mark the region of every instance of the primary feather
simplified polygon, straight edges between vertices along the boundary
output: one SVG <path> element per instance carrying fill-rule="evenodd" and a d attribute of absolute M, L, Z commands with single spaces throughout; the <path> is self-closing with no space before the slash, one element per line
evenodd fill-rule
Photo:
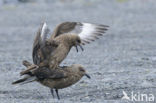
<path fill-rule="evenodd" d="M 32 55 L 34 64 L 38 64 L 45 58 L 41 56 L 43 55 L 39 54 L 40 53 L 44 54 L 44 50 L 42 49 L 44 49 L 47 37 L 48 34 L 50 30 L 49 29 L 46 23 L 44 22 L 40 27 L 37 33 L 33 44 L 33 48 Z"/>
<path fill-rule="evenodd" d="M 51 35 L 52 40 L 53 39 L 57 37 L 58 36 L 65 34 L 74 34 L 79 36 L 82 42 L 82 44 L 85 44 L 90 43 L 90 42 L 95 40 L 99 38 L 98 37 L 103 35 L 105 32 L 106 31 L 107 31 L 109 26 L 105 25 L 94 24 L 92 23 L 71 22 L 65 22 L 63 23 L 58 25 L 56 29 L 54 31 L 53 35 Z"/>

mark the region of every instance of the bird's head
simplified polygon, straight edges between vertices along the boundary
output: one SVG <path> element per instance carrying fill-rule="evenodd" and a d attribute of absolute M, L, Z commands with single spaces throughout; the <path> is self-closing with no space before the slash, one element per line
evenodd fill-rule
<path fill-rule="evenodd" d="M 78 51 L 78 45 L 80 47 L 82 51 L 84 50 L 81 44 L 82 44 L 81 41 L 80 37 L 77 35 L 70 35 L 70 39 L 72 47 L 73 46 L 75 46 L 77 53 Z"/>
<path fill-rule="evenodd" d="M 91 78 L 86 72 L 86 71 L 82 65 L 78 64 L 74 64 L 73 63 L 72 68 L 74 71 L 75 72 L 81 76 L 83 76 L 81 77 L 85 76 L 90 79 Z"/>

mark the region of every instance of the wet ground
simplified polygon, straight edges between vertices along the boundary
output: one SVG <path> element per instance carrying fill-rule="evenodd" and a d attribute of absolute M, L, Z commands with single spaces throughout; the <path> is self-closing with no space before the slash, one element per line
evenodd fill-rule
<path fill-rule="evenodd" d="M 155 103 L 151 97 L 153 96 L 156 100 L 156 11 L 156 4 L 155 0 L 56 0 L 52 1 L 50 0 L 42 1 L 42 0 L 24 3 L 20 2 L 20 3 L 15 0 L 5 0 L 5 3 L 1 0 L 0 5 L 0 82 L 0 103 L 52 103 L 56 102 L 63 103 L 78 103 L 82 102 L 87 103 L 134 103 L 137 101 L 141 101 L 138 103 L 146 103 L 151 100 L 151 103 Z M 68 88 L 59 91 L 61 100 L 53 99 L 48 88 L 43 86 L 38 83 L 29 83 L 31 84 L 12 86 L 11 82 L 19 78 L 20 78 L 19 73 L 21 70 L 25 69 L 21 62 L 24 60 L 32 61 L 31 55 L 33 39 L 40 23 L 46 21 L 52 31 L 57 24 L 66 21 L 75 21 L 97 23 L 109 25 L 110 28 L 106 35 L 102 37 L 91 45 L 87 45 L 84 47 L 85 51 L 77 53 L 74 47 L 61 65 L 82 64 L 93 79 L 90 80 L 85 77 L 82 78 L 80 82 Z M 123 95 L 124 90 L 130 98 L 129 101 L 121 99 Z M 139 100 L 142 94 L 146 94 L 144 98 Z M 135 99 L 131 96 L 136 94 Z"/>

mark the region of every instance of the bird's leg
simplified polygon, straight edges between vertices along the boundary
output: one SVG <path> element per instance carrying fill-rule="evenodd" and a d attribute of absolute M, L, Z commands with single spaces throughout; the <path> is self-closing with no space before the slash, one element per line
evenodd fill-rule
<path fill-rule="evenodd" d="M 54 99 L 54 93 L 52 87 L 50 90 L 53 97 Z"/>
<path fill-rule="evenodd" d="M 58 69 L 58 62 L 55 60 L 57 59 L 53 59 L 50 63 L 49 68 L 52 70 L 56 69 L 57 67 Z"/>
<path fill-rule="evenodd" d="M 60 100 L 59 94 L 58 93 L 58 89 L 55 89 L 55 90 L 58 100 Z"/>

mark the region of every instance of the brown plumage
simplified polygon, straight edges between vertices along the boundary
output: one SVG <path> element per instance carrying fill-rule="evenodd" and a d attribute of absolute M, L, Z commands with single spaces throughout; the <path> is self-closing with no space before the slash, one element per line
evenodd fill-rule
<path fill-rule="evenodd" d="M 34 64 L 38 65 L 39 66 L 45 66 L 43 65 L 48 64 L 47 58 L 48 58 L 50 54 L 53 50 L 54 49 L 57 47 L 57 44 L 51 40 L 50 42 L 47 42 L 47 36 L 49 32 L 49 29 L 45 23 L 44 22 L 38 30 L 33 44 L 33 48 L 32 55 Z"/>
<path fill-rule="evenodd" d="M 32 69 L 31 71 L 27 72 L 25 77 L 12 83 L 12 84 L 16 84 L 20 83 L 23 84 L 28 83 L 33 81 L 37 81 L 41 83 L 41 84 L 50 88 L 51 90 L 52 95 L 54 96 L 53 91 L 53 89 L 55 89 L 58 99 L 61 99 L 59 98 L 58 89 L 60 89 L 65 88 L 70 86 L 76 83 L 77 82 L 85 75 L 89 78 L 90 78 L 90 76 L 86 74 L 86 72 L 82 66 L 78 64 L 74 64 L 70 66 L 59 67 L 56 69 L 54 69 L 52 70 L 46 67 L 36 68 L 38 69 Z M 31 65 L 30 62 L 28 65 L 24 65 L 27 67 Z"/>
<path fill-rule="evenodd" d="M 75 46 L 77 51 L 78 51 L 77 45 L 78 46 L 83 50 L 81 44 L 85 45 L 86 44 L 99 38 L 97 37 L 100 36 L 104 34 L 108 27 L 109 26 L 86 23 L 74 22 L 65 22 L 57 26 L 50 38 L 47 38 L 48 33 L 49 35 L 49 30 L 46 24 L 47 23 L 43 23 L 39 29 L 33 44 L 33 50 L 32 55 L 34 64 L 28 63 L 30 62 L 24 61 L 23 64 L 28 68 L 20 73 L 22 75 L 26 75 L 25 77 L 21 79 L 14 82 L 13 83 L 13 84 L 22 83 L 26 83 L 34 81 L 37 81 L 46 86 L 50 88 L 53 96 L 53 89 L 55 89 L 58 97 L 59 99 L 58 90 L 59 89 L 64 88 L 69 86 L 77 82 L 78 81 L 85 75 L 89 78 L 90 78 L 85 72 L 85 71 L 81 65 L 75 64 L 71 66 L 63 67 L 59 67 L 59 65 L 65 58 L 69 52 L 72 47 Z"/>
<path fill-rule="evenodd" d="M 36 68 L 40 68 L 36 65 L 32 64 L 29 62 L 25 60 L 21 63 L 23 63 L 23 65 L 27 67 L 27 69 L 21 72 L 20 73 L 21 76 L 27 74 L 33 70 L 38 69 Z"/>
<path fill-rule="evenodd" d="M 81 46 L 79 47 L 83 50 L 82 46 L 80 45 L 82 44 L 84 45 L 93 41 L 96 39 L 98 39 L 98 36 L 100 36 L 104 34 L 108 27 L 109 26 L 104 25 L 92 24 L 88 23 L 72 22 L 64 22 L 56 27 L 50 38 L 47 38 L 48 30 L 46 23 L 43 24 L 39 30 L 39 31 L 34 42 L 33 51 L 33 58 L 34 64 L 36 64 L 43 67 L 47 67 L 51 69 L 53 69 L 57 68 L 60 63 L 64 60 L 72 47 L 75 46 L 77 51 L 79 51 L 78 50 L 77 46 Z"/>

